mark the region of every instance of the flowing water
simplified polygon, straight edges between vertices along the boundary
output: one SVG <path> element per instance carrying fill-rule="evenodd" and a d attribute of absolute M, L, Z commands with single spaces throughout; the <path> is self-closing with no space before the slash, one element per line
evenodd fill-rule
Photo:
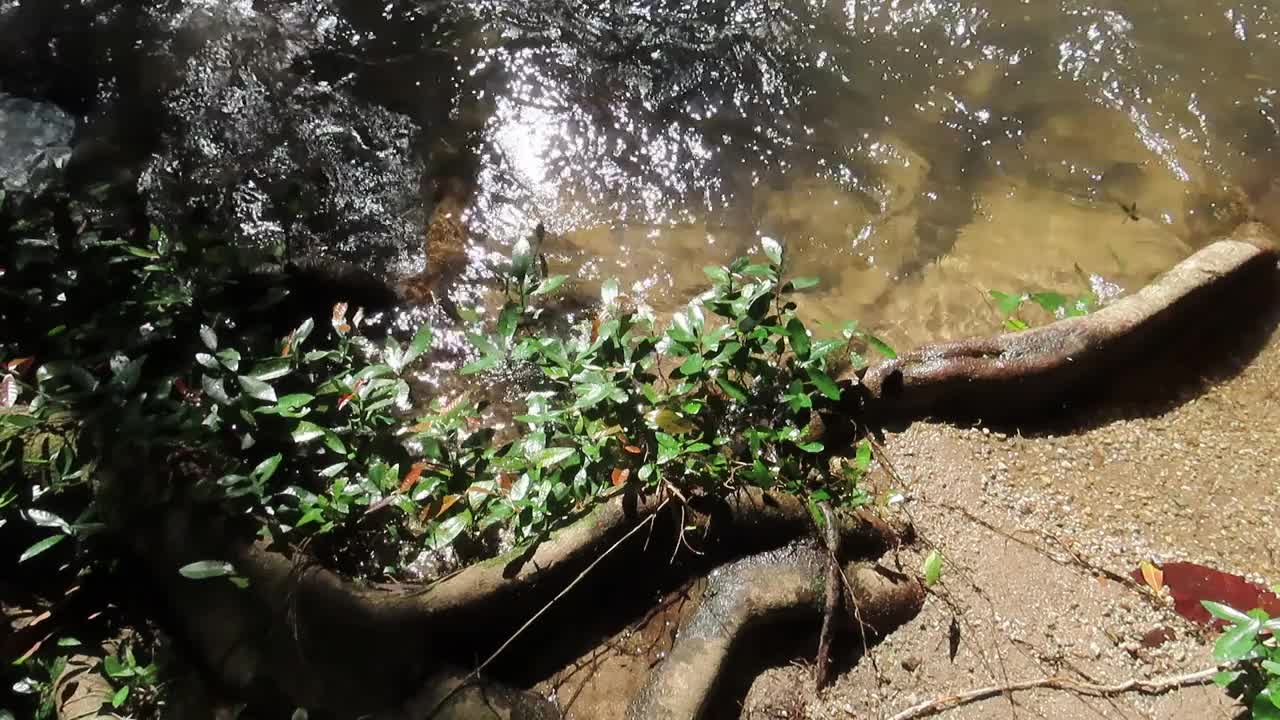
<path fill-rule="evenodd" d="M 521 11 L 501 1 L 479 12 L 503 32 L 535 36 L 535 46 L 499 52 L 511 79 L 484 134 L 490 157 L 471 225 L 494 237 L 512 237 L 540 219 L 553 231 L 552 257 L 590 279 L 618 275 L 638 299 L 665 310 L 699 292 L 702 265 L 727 260 L 769 235 L 786 243 L 795 272 L 823 278 L 804 306 L 818 319 L 867 318 L 900 342 L 987 331 L 998 323 L 983 298 L 987 290 L 1081 290 L 1075 266 L 1133 289 L 1267 202 L 1276 161 L 1276 90 L 1280 53 L 1280 13 L 1268 4 L 1194 0 L 1033 1 L 776 0 L 727 2 L 563 4 L 548 26 L 522 30 Z"/>
<path fill-rule="evenodd" d="M 930 0 L 473 0 L 466 2 L 327 0 L 0 2 L 0 91 L 59 102 L 81 119 L 79 156 L 136 166 L 136 183 L 149 209 L 292 253 L 335 256 L 393 276 L 417 272 L 425 261 L 421 240 L 439 187 L 462 187 L 469 268 L 453 292 L 468 303 L 492 293 L 494 265 L 542 222 L 550 271 L 574 275 L 568 291 L 581 300 L 614 276 L 634 302 L 666 314 L 704 288 L 703 267 L 751 251 L 765 235 L 785 243 L 792 272 L 822 280 L 800 305 L 813 321 L 862 320 L 900 346 L 998 328 L 987 290 L 1084 290 L 1086 274 L 1132 290 L 1246 216 L 1276 219 L 1280 14 L 1272 3 L 1237 0 L 994 0 L 971 4 Z"/>
<path fill-rule="evenodd" d="M 762 0 L 671 2 L 568 2 L 492 0 L 470 7 L 491 44 L 479 56 L 502 67 L 506 80 L 491 93 L 492 113 L 483 129 L 484 164 L 468 223 L 475 237 L 501 247 L 543 221 L 551 234 L 545 248 L 555 271 L 575 273 L 586 286 L 616 275 L 636 300 L 664 313 L 695 295 L 706 282 L 700 268 L 751 250 L 764 235 L 785 242 L 794 272 L 823 280 L 801 306 L 815 320 L 863 319 L 900 344 L 991 330 L 1000 322 L 985 300 L 987 290 L 1084 290 L 1076 267 L 1132 290 L 1250 214 L 1276 213 L 1272 177 L 1276 164 L 1280 11 L 1270 3 L 1211 0 L 1106 1 Z"/>

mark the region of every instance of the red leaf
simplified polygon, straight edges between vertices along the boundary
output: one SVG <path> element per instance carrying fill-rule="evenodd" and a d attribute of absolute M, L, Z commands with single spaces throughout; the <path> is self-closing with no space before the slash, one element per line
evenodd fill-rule
<path fill-rule="evenodd" d="M 614 468 L 611 475 L 612 483 L 615 487 L 623 485 L 629 477 L 630 473 L 630 469 L 618 468 Z"/>
<path fill-rule="evenodd" d="M 9 361 L 6 365 L 7 369 L 18 375 L 22 375 L 26 370 L 32 366 L 35 358 L 27 356 Z"/>
<path fill-rule="evenodd" d="M 405 476 L 398 491 L 402 494 L 408 492 L 417 482 L 427 465 L 424 461 L 413 464 Z"/>
<path fill-rule="evenodd" d="M 638 455 L 643 453 L 643 449 L 639 447 L 632 445 L 624 445 L 623 449 L 628 453 Z"/>
<path fill-rule="evenodd" d="M 1194 622 L 1208 624 L 1215 621 L 1200 603 L 1204 600 L 1221 603 L 1245 612 L 1259 607 L 1273 617 L 1280 617 L 1280 597 L 1266 589 L 1239 576 L 1226 573 L 1194 563 L 1176 562 L 1163 565 L 1163 581 L 1173 599 L 1175 610 L 1184 617 Z M 1132 577 L 1139 583 L 1145 582 L 1141 568 L 1133 570 Z"/>

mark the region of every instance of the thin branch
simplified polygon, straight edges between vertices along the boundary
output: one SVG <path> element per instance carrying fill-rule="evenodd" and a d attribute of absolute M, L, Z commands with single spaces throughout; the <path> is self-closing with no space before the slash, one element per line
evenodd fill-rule
<path fill-rule="evenodd" d="M 1150 680 L 1130 679 L 1120 683 L 1109 685 L 1090 683 L 1057 676 L 996 686 L 985 687 L 917 704 L 893 716 L 890 720 L 912 720 L 999 695 L 1006 695 L 1014 692 L 1047 688 L 1077 693 L 1085 695 L 1106 697 L 1131 692 L 1153 695 L 1184 687 L 1209 684 L 1219 669 L 1214 667 L 1193 673 Z"/>

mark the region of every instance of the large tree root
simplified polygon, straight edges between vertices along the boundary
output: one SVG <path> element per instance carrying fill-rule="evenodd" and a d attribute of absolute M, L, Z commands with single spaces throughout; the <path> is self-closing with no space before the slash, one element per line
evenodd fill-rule
<path fill-rule="evenodd" d="M 543 656 L 554 643 L 547 629 L 571 626 L 585 599 L 579 590 L 559 595 L 590 572 L 589 584 L 628 580 L 647 584 L 662 573 L 673 544 L 690 540 L 704 552 L 687 569 L 694 573 L 711 571 L 711 590 L 682 632 L 672 653 L 628 711 L 631 718 L 697 717 L 725 681 L 726 660 L 754 629 L 795 615 L 817 618 L 823 604 L 821 563 L 813 550 L 783 548 L 812 530 L 805 502 L 791 496 L 744 490 L 724 499 L 692 498 L 688 504 L 665 503 L 631 494 L 612 499 L 575 524 L 525 551 L 479 564 L 428 587 L 376 589 L 358 587 L 319 567 L 290 559 L 239 539 L 252 534 L 206 507 L 173 507 L 147 518 L 134 536 L 172 613 L 170 626 L 223 687 L 240 697 L 261 695 L 341 716 L 553 718 L 555 711 L 537 697 L 495 685 L 489 679 L 513 677 L 500 661 L 482 675 L 472 670 L 524 630 L 521 623 L 559 604 L 513 647 L 508 656 Z M 1276 286 L 1276 253 L 1264 228 L 1246 224 L 1233 237 L 1204 249 L 1140 292 L 1087 317 L 1060 321 L 1038 330 L 927 347 L 848 379 L 861 385 L 864 405 L 849 412 L 870 412 L 874 418 L 1012 414 L 1044 406 L 1082 388 L 1193 321 L 1238 312 L 1224 304 L 1250 285 Z M 857 564 L 845 567 L 862 629 L 873 635 L 890 631 L 918 611 L 924 594 L 917 582 Z M 871 514 L 840 517 L 838 546 L 862 557 L 873 557 L 899 541 L 899 532 Z M 177 574 L 182 564 L 209 559 L 227 560 L 251 583 L 245 591 L 222 579 L 191 581 Z"/>
<path fill-rule="evenodd" d="M 702 717 L 723 681 L 729 663 L 751 632 L 770 622 L 793 620 L 802 615 L 817 620 L 822 612 L 826 593 L 819 581 L 826 556 L 808 548 L 788 548 L 750 557 L 712 571 L 703 601 L 683 627 L 670 654 L 630 706 L 626 717 L 630 720 L 682 720 Z M 925 594 L 920 582 L 865 563 L 851 563 L 844 569 L 862 626 L 858 631 L 873 636 L 884 635 L 916 615 L 922 607 Z"/>
<path fill-rule="evenodd" d="M 1241 225 L 1230 238 L 1213 243 L 1181 263 L 1142 290 L 1087 316 L 1062 320 L 1031 330 L 927 346 L 871 368 L 861 378 L 867 410 L 880 419 L 912 419 L 931 416 L 999 419 L 1052 408 L 1058 400 L 1087 391 L 1098 377 L 1124 369 L 1135 357 L 1195 327 L 1218 323 L 1252 309 L 1238 301 L 1255 291 L 1275 292 L 1278 256 L 1271 231 L 1257 223 Z"/>
<path fill-rule="evenodd" d="M 300 563 L 233 538 L 244 537 L 207 508 L 170 509 L 139 534 L 141 555 L 149 560 L 185 643 L 223 685 L 239 695 L 282 695 L 295 704 L 348 717 L 368 713 L 392 713 L 409 697 L 445 697 L 440 688 L 458 685 L 466 667 L 473 667 L 639 522 L 651 522 L 652 533 L 635 533 L 597 572 L 599 582 L 620 573 L 645 578 L 644 568 L 667 559 L 671 553 L 644 549 L 648 542 L 673 541 L 680 528 L 674 503 L 658 514 L 655 502 L 631 497 L 615 499 L 530 551 L 476 565 L 431 587 L 378 590 L 355 587 L 324 568 Z M 808 508 L 798 498 L 751 490 L 718 501 L 692 500 L 684 521 L 704 526 L 698 534 L 708 563 L 721 562 L 743 552 L 775 549 L 810 532 Z M 895 530 L 869 513 L 839 518 L 843 545 L 874 555 L 898 541 Z M 228 560 L 250 584 L 244 591 L 223 579 L 192 581 L 177 574 L 185 563 L 210 559 Z M 468 703 L 494 696 L 495 686 L 478 682 L 475 693 L 454 693 L 441 717 L 477 717 Z M 520 696 L 521 710 L 502 716 L 539 718 L 547 712 L 532 697 Z M 571 593 L 565 604 L 581 604 Z M 527 657 L 530 646 L 514 646 Z"/>

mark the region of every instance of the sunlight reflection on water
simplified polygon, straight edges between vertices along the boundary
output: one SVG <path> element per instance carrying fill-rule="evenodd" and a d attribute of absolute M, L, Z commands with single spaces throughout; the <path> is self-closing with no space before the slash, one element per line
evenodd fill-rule
<path fill-rule="evenodd" d="M 946 335 L 988 331 L 998 325 L 984 301 L 985 289 L 1077 289 L 1076 265 L 1132 289 L 1248 215 L 1274 214 L 1275 196 L 1277 13 L 1264 3 L 1187 0 L 1034 3 L 996 0 L 979 5 L 905 0 L 773 0 L 609 3 L 606 7 L 554 0 L 489 0 L 471 8 L 490 38 L 481 58 L 502 65 L 505 81 L 485 131 L 485 165 L 467 223 L 476 241 L 498 252 L 545 222 L 553 271 L 574 274 L 578 293 L 592 296 L 605 277 L 618 276 L 637 300 L 665 313 L 697 294 L 705 281 L 700 268 L 752 250 L 766 233 L 786 242 L 796 271 L 823 279 L 808 305 L 814 320 L 863 319 L 905 344 Z"/>

